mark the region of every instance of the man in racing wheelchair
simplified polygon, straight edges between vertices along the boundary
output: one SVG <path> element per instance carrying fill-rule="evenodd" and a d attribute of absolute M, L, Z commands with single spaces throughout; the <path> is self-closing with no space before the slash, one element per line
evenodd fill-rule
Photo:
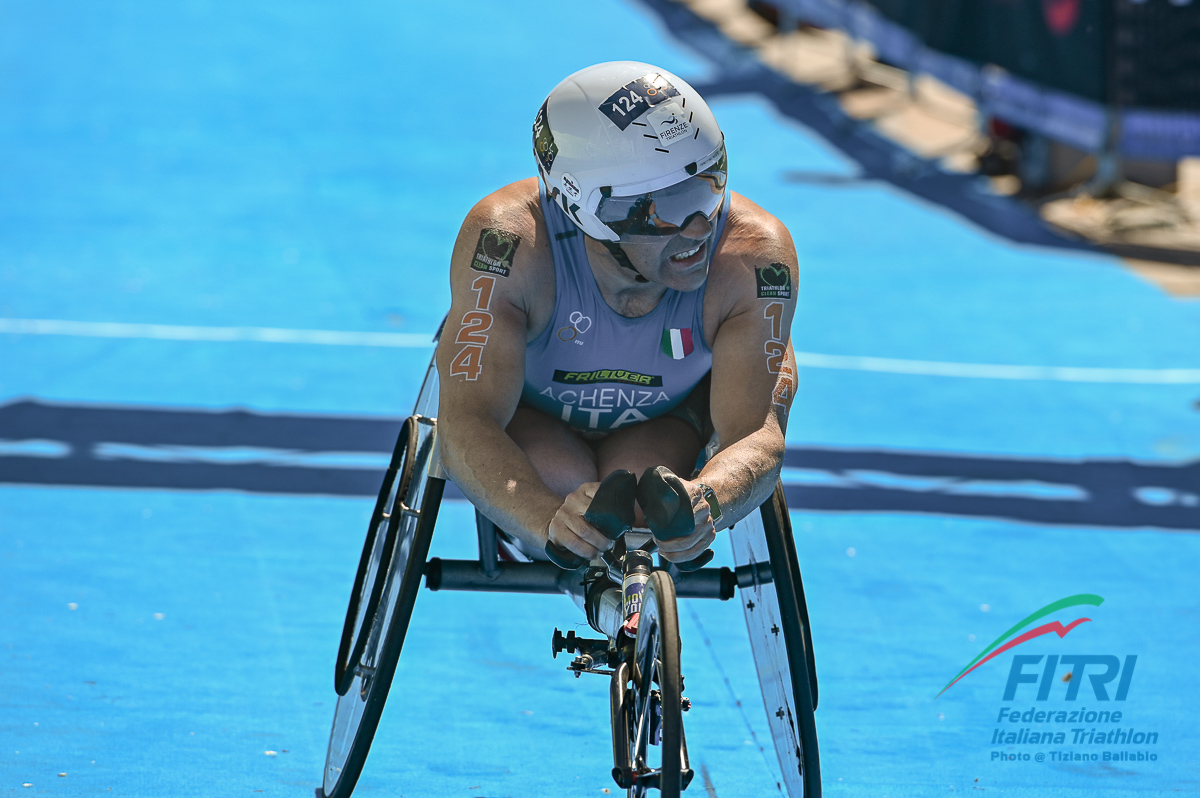
<path fill-rule="evenodd" d="M 796 371 L 788 336 L 794 305 L 795 253 L 786 228 L 759 207 L 727 189 L 724 139 L 704 100 L 680 78 L 644 63 L 616 62 L 583 69 L 556 86 L 536 116 L 533 133 L 539 176 L 504 187 L 477 204 L 464 222 L 451 259 L 452 305 L 412 415 L 404 422 L 371 519 L 339 644 L 334 683 L 338 694 L 321 791 L 324 798 L 350 798 L 366 758 L 391 684 L 422 577 L 428 590 L 565 593 L 582 602 L 601 640 L 554 632 L 552 653 L 578 653 L 567 670 L 609 675 L 614 781 L 635 798 L 657 789 L 663 798 L 678 798 L 691 780 L 684 729 L 677 597 L 740 600 L 769 725 L 789 795 L 820 798 L 820 777 L 815 724 L 816 678 L 805 600 L 786 506 L 778 480 Z M 446 476 L 452 477 L 476 508 L 479 560 L 427 559 Z M 705 568 L 717 532 L 738 523 L 730 537 L 735 567 Z M 654 548 L 675 567 L 653 567 Z"/>
<path fill-rule="evenodd" d="M 441 385 L 438 425 L 443 466 L 469 500 L 531 558 L 545 559 L 547 551 L 588 561 L 614 544 L 583 517 L 601 479 L 622 468 L 638 476 L 651 467 L 691 501 L 695 528 L 686 535 L 668 537 L 649 519 L 660 554 L 670 562 L 701 564 L 717 533 L 756 509 L 772 495 L 781 468 L 787 417 L 796 384 L 796 366 L 788 338 L 795 302 L 796 255 L 789 233 L 779 221 L 749 200 L 726 189 L 727 163 L 723 136 L 708 105 L 690 85 L 662 69 L 636 62 L 609 62 L 584 69 L 563 80 L 541 105 L 532 130 L 538 176 L 510 184 L 483 199 L 470 211 L 455 242 L 450 269 L 452 303 L 436 356 Z M 696 459 L 714 431 L 718 447 L 692 480 Z"/>

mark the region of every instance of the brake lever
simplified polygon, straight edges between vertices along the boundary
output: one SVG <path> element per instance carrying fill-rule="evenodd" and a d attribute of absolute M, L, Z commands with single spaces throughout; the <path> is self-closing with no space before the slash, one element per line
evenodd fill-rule
<path fill-rule="evenodd" d="M 637 500 L 641 507 L 647 524 L 657 540 L 669 540 L 689 536 L 695 531 L 695 519 L 690 496 L 679 477 L 664 466 L 646 468 L 637 484 Z M 716 554 L 711 549 L 707 549 L 689 562 L 674 563 L 680 572 L 694 571 L 709 563 Z"/>
<path fill-rule="evenodd" d="M 637 477 L 631 472 L 621 469 L 611 473 L 602 481 L 584 514 L 584 520 L 611 540 L 616 541 L 630 528 L 634 525 L 635 519 L 634 503 L 637 490 Z M 575 570 L 587 564 L 587 560 L 571 551 L 548 540 L 544 551 L 550 560 L 560 567 L 569 570 Z"/>

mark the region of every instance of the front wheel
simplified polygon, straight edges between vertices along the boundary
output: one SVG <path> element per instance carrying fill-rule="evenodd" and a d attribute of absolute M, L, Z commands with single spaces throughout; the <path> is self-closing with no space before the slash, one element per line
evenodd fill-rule
<path fill-rule="evenodd" d="M 628 791 L 630 798 L 645 796 L 656 786 L 664 798 L 678 798 L 690 773 L 687 769 L 682 722 L 680 659 L 680 643 L 675 588 L 670 576 L 664 571 L 655 571 L 646 585 L 634 649 L 633 688 L 628 694 L 626 703 L 629 728 L 630 760 L 634 777 Z"/>
<path fill-rule="evenodd" d="M 762 505 L 761 512 L 748 515 L 730 532 L 739 579 L 739 596 L 743 607 L 763 699 L 787 794 L 793 798 L 821 798 L 820 766 L 814 712 L 816 705 L 815 665 L 805 599 L 788 511 L 781 486 L 777 485 L 775 494 Z"/>
<path fill-rule="evenodd" d="M 321 791 L 326 798 L 349 798 L 357 782 L 371 746 L 396 669 L 422 577 L 445 480 L 429 476 L 427 465 L 436 440 L 432 420 L 415 416 L 409 421 L 419 428 L 414 437 L 409 437 L 407 424 L 396 451 L 406 446 L 415 451 L 415 457 L 402 459 L 405 473 L 400 474 L 400 490 L 393 475 L 384 480 L 380 503 L 386 510 L 386 535 L 380 536 L 378 526 L 383 516 L 378 507 L 364 552 L 365 569 L 360 567 L 347 618 L 348 637 L 344 634 L 337 669 L 339 692 L 328 747 Z M 379 600 L 371 603 L 371 583 L 381 584 Z M 382 546 L 371 543 L 382 538 L 386 542 Z"/>

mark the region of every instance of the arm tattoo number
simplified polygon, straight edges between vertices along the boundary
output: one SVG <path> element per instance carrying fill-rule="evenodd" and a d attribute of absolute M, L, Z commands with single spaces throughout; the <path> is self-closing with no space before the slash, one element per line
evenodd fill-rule
<path fill-rule="evenodd" d="M 463 344 L 486 345 L 488 337 L 484 332 L 492 326 L 493 318 L 490 313 L 476 310 L 464 314 L 459 332 L 456 337 L 456 343 Z"/>
<path fill-rule="evenodd" d="M 477 310 L 486 310 L 490 307 L 490 303 L 493 289 L 495 284 L 495 278 L 490 276 L 482 275 L 474 280 L 472 284 L 472 290 L 478 293 L 476 304 Z"/>
<path fill-rule="evenodd" d="M 782 325 L 784 310 L 784 305 L 780 302 L 772 302 L 764 310 L 764 318 L 770 321 L 771 327 L 770 339 L 764 345 L 764 351 L 767 356 L 767 364 L 768 372 L 772 374 L 778 374 L 782 365 L 787 347 L 783 344 Z"/>
<path fill-rule="evenodd" d="M 786 352 L 786 347 L 782 342 L 776 341 L 767 341 L 764 346 L 764 350 L 767 356 L 767 364 L 768 372 L 772 374 L 776 374 L 780 373 Z"/>
<path fill-rule="evenodd" d="M 482 346 L 467 346 L 460 350 L 451 362 L 451 368 L 450 375 L 455 376 L 463 376 L 469 381 L 477 380 L 482 370 Z"/>
<path fill-rule="evenodd" d="M 777 341 L 782 340 L 782 323 L 784 312 L 784 307 L 782 302 L 772 302 L 764 309 L 764 318 L 770 320 L 771 324 L 771 339 Z"/>
<path fill-rule="evenodd" d="M 496 279 L 488 275 L 480 275 L 471 283 L 471 288 L 476 294 L 476 308 L 465 313 L 460 323 L 460 328 L 455 339 L 455 343 L 466 344 L 454 357 L 450 365 L 450 376 L 463 376 L 469 381 L 476 381 L 482 371 L 483 346 L 488 342 L 486 332 L 493 324 L 493 316 L 488 312 Z"/>
<path fill-rule="evenodd" d="M 796 378 L 793 368 L 785 363 L 787 348 L 783 342 L 782 329 L 784 306 L 782 302 L 772 302 L 764 309 L 764 318 L 771 322 L 771 340 L 764 342 L 764 351 L 767 357 L 768 373 L 779 375 L 773 393 L 773 402 L 782 408 L 782 423 L 786 425 L 787 415 L 795 394 Z"/>

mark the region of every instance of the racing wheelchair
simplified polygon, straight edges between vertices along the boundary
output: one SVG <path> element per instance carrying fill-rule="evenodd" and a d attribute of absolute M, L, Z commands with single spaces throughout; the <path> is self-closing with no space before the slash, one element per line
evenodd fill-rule
<path fill-rule="evenodd" d="M 603 561 L 577 562 L 548 551 L 553 562 L 511 560 L 500 555 L 507 538 L 477 510 L 478 560 L 427 559 L 447 475 L 440 462 L 437 440 L 438 372 L 431 361 L 412 416 L 404 421 L 372 514 L 350 598 L 335 665 L 336 705 L 321 788 L 325 798 L 349 798 L 361 774 L 394 676 L 422 578 L 427 589 L 574 595 L 585 604 L 590 625 L 605 637 L 591 640 L 553 630 L 552 653 L 576 654 L 568 671 L 609 675 L 614 782 L 630 796 L 644 796 L 657 789 L 664 798 L 677 798 L 691 780 L 682 716 L 687 707 L 682 694 L 677 598 L 739 599 L 743 607 L 766 713 L 787 791 L 794 798 L 820 798 L 821 788 L 815 720 L 817 685 L 808 616 L 789 517 L 781 483 L 759 509 L 728 529 L 736 567 L 684 569 L 652 559 L 653 541 L 648 529 L 636 529 L 611 498 L 630 489 L 628 471 L 604 481 L 585 518 L 615 541 Z"/>

